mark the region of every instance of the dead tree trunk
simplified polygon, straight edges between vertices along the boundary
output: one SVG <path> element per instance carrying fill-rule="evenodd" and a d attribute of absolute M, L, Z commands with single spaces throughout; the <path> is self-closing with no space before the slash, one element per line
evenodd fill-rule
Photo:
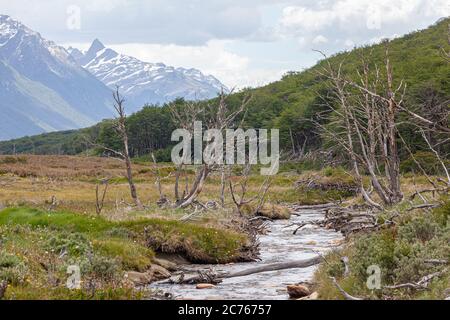
<path fill-rule="evenodd" d="M 107 178 L 100 183 L 105 186 L 104 187 L 103 190 L 102 195 L 100 198 L 99 185 L 98 183 L 96 186 L 96 211 L 97 215 L 100 215 L 102 211 L 104 206 L 104 202 L 108 188 L 109 181 Z"/>
<path fill-rule="evenodd" d="M 126 129 L 126 115 L 124 107 L 124 98 L 120 94 L 118 86 L 113 94 L 114 102 L 114 107 L 118 115 L 117 120 L 117 124 L 116 129 L 118 133 L 122 140 L 123 146 L 123 151 L 122 156 L 126 166 L 126 172 L 127 178 L 129 185 L 131 196 L 136 206 L 139 210 L 143 210 L 143 206 L 141 202 L 138 197 L 136 187 L 133 180 L 132 167 L 131 161 L 129 153 L 128 136 Z"/>
<path fill-rule="evenodd" d="M 391 197 L 391 203 L 399 203 L 403 199 L 403 195 L 401 191 L 400 180 L 400 160 L 397 145 L 397 129 L 396 122 L 397 106 L 398 104 L 395 98 L 396 93 L 393 88 L 393 71 L 390 62 L 388 45 L 386 45 L 386 70 L 387 76 L 388 98 L 387 119 L 388 133 L 387 131 L 388 139 L 389 155 L 388 159 L 389 163 L 389 177 Z"/>

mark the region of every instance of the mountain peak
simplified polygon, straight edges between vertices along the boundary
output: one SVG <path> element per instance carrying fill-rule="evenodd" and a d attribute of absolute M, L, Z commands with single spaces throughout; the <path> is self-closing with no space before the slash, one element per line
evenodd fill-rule
<path fill-rule="evenodd" d="M 105 49 L 105 47 L 102 42 L 99 41 L 101 40 L 95 39 L 92 43 L 88 51 L 84 52 L 84 54 L 77 50 L 74 52 L 73 48 L 71 54 L 79 64 L 83 66 L 84 65 L 93 59 L 95 59 L 98 53 L 103 50 Z"/>
<path fill-rule="evenodd" d="M 6 20 L 11 17 L 7 16 L 9 15 L 0 14 L 0 21 Z"/>
<path fill-rule="evenodd" d="M 97 39 L 95 39 L 92 43 L 88 51 L 88 53 L 96 53 L 104 49 L 105 49 L 105 47 L 101 41 Z"/>
<path fill-rule="evenodd" d="M 118 53 L 110 48 L 105 48 L 97 39 L 83 58 L 78 60 L 81 65 L 106 85 L 113 89 L 116 85 L 120 86 L 124 93 L 127 95 L 131 111 L 136 111 L 145 104 L 157 104 L 169 102 L 181 97 L 190 100 L 206 99 L 215 97 L 225 86 L 215 78 L 210 76 L 206 76 L 199 70 L 193 68 L 189 69 L 177 68 L 160 63 L 153 63 L 145 62 L 133 57 Z M 71 55 L 75 56 L 76 52 Z M 96 52 L 99 48 L 103 48 Z"/>
<path fill-rule="evenodd" d="M 16 29 L 23 28 L 21 29 L 26 29 L 30 31 L 32 31 L 26 27 L 20 22 L 7 15 L 0 14 L 0 25 L 4 25 L 15 28 Z"/>

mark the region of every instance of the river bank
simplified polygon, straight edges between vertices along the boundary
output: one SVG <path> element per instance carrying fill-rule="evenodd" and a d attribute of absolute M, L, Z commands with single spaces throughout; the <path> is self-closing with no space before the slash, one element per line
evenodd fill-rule
<path fill-rule="evenodd" d="M 325 254 L 331 250 L 339 247 L 343 239 L 340 233 L 315 226 L 307 227 L 294 235 L 293 232 L 296 228 L 294 224 L 298 223 L 318 221 L 324 218 L 324 210 L 297 210 L 289 220 L 277 220 L 268 223 L 269 233 L 259 236 L 260 248 L 260 261 L 256 262 L 219 265 L 189 265 L 181 266 L 186 277 L 201 271 L 207 271 L 212 270 L 217 273 L 241 271 L 254 267 L 274 263 L 294 261 L 311 258 L 320 254 Z M 159 290 L 169 294 L 176 299 L 219 299 L 230 300 L 234 299 L 251 300 L 282 300 L 290 299 L 286 289 L 288 285 L 311 281 L 317 267 L 314 266 L 302 269 L 291 269 L 253 274 L 248 276 L 226 279 L 210 289 L 196 289 L 196 285 L 180 284 L 169 284 L 162 282 L 153 283 L 149 288 Z"/>

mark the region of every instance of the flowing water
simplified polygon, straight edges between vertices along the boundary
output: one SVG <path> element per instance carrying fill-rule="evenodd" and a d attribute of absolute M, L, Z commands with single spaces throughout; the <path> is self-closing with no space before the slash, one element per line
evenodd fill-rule
<path fill-rule="evenodd" d="M 340 233 L 313 226 L 306 226 L 293 236 L 293 232 L 297 227 L 287 227 L 292 224 L 323 219 L 324 215 L 322 211 L 312 210 L 300 210 L 289 220 L 281 220 L 269 223 L 269 234 L 259 236 L 261 261 L 248 263 L 241 263 L 222 265 L 189 265 L 185 267 L 187 277 L 189 273 L 195 274 L 197 270 L 206 270 L 211 269 L 218 272 L 233 272 L 268 264 L 308 259 L 313 257 L 320 253 L 324 253 L 336 246 L 343 239 Z M 197 290 L 194 285 L 185 285 L 154 283 L 150 287 L 170 293 L 177 299 L 215 299 L 270 300 L 289 299 L 286 290 L 286 285 L 312 280 L 313 274 L 317 266 L 301 269 L 292 269 L 260 273 L 247 276 L 227 279 L 212 289 Z"/>

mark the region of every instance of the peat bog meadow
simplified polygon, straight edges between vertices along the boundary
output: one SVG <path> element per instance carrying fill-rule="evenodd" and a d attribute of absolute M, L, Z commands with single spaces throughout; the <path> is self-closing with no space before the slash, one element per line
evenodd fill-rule
<path fill-rule="evenodd" d="M 0 157 L 1 186 L 0 203 L 0 273 L 3 299 L 128 299 L 225 298 L 248 297 L 232 284 L 218 279 L 222 273 L 212 274 L 210 267 L 238 272 L 253 269 L 256 260 L 256 267 L 268 266 L 265 252 L 260 258 L 259 246 L 263 252 L 267 246 L 264 240 L 273 228 L 270 242 L 277 241 L 277 237 L 287 237 L 294 245 L 281 252 L 287 263 L 297 260 L 306 261 L 321 251 L 326 262 L 312 268 L 306 280 L 301 275 L 301 268 L 257 273 L 259 282 L 277 275 L 292 283 L 275 284 L 274 298 L 345 299 L 341 291 L 351 296 L 369 299 L 396 298 L 423 298 L 442 299 L 448 295 L 449 272 L 442 267 L 448 257 L 449 233 L 447 223 L 450 206 L 446 197 L 426 195 L 433 203 L 445 204 L 436 209 L 420 206 L 422 202 L 415 193 L 417 188 L 427 189 L 427 178 L 405 175 L 402 179 L 406 198 L 415 199 L 374 215 L 376 220 L 348 217 L 348 208 L 352 208 L 351 214 L 367 212 L 352 177 L 342 168 L 306 169 L 300 164 L 282 164 L 279 174 L 272 178 L 273 186 L 258 211 L 249 203 L 237 211 L 230 192 L 225 192 L 224 206 L 221 205 L 221 175 L 210 175 L 198 199 L 206 208 L 175 209 L 169 202 L 160 203 L 159 183 L 164 196 L 173 194 L 175 168 L 171 165 L 140 161 L 133 162 L 134 180 L 144 208 L 137 210 L 129 194 L 129 185 L 124 176 L 123 164 L 115 159 L 91 157 L 21 155 Z M 256 172 L 247 175 L 245 200 L 257 196 L 265 179 Z M 378 264 L 382 271 L 382 288 L 374 290 L 367 289 L 367 266 Z M 67 289 L 67 267 L 78 265 L 81 271 L 81 288 Z M 402 283 L 414 283 L 423 277 L 434 273 L 440 273 L 425 284 L 427 288 L 393 287 Z M 204 277 L 190 283 L 180 283 L 180 275 L 195 275 L 202 269 Z M 234 183 L 243 182 L 241 172 L 245 168 L 235 168 L 229 179 Z M 189 180 L 195 179 L 195 171 L 187 168 L 186 175 Z M 329 232 L 323 241 L 313 236 L 322 232 Z M 347 218 L 333 219 L 334 213 Z M 241 281 L 256 281 L 246 276 Z M 315 214 L 314 219 L 308 218 L 308 214 Z M 368 230 L 358 233 L 357 228 Z M 344 237 L 334 231 L 342 231 Z M 261 298 L 267 297 L 262 290 Z"/>

